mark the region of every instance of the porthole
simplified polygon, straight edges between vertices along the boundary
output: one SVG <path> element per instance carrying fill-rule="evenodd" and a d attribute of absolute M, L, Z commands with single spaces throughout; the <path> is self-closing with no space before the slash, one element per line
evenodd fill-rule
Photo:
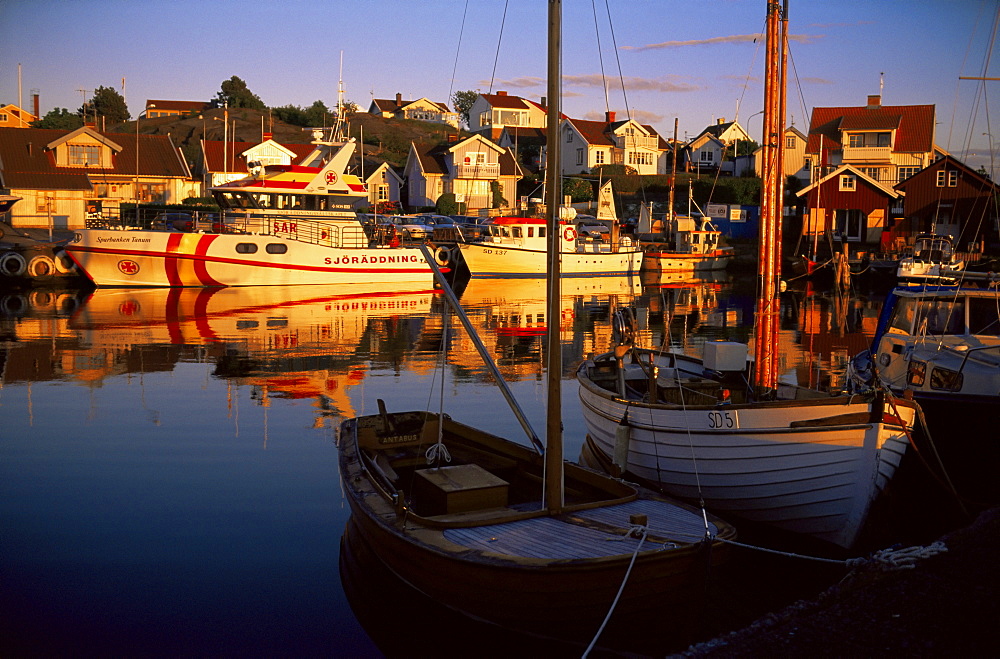
<path fill-rule="evenodd" d="M 266 252 L 270 254 L 283 254 L 287 252 L 287 245 L 280 243 L 271 243 L 266 245 Z"/>
<path fill-rule="evenodd" d="M 235 249 L 237 253 L 244 254 L 252 254 L 258 252 L 258 246 L 254 243 L 237 243 Z"/>

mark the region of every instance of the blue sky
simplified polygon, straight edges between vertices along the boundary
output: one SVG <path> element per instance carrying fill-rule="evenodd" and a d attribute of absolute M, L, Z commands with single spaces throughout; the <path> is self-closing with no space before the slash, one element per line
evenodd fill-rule
<path fill-rule="evenodd" d="M 335 106 L 342 52 L 345 97 L 366 109 L 372 98 L 427 98 L 450 103 L 450 94 L 458 90 L 505 91 L 536 100 L 545 95 L 546 0 L 366 0 L 286 1 L 0 0 L 0 103 L 17 103 L 19 62 L 23 105 L 30 109 L 32 90 L 38 90 L 42 114 L 55 107 L 80 108 L 84 90 L 122 86 L 133 117 L 141 111 L 146 99 L 210 100 L 230 76 L 237 75 L 268 105 L 309 105 L 316 99 Z M 959 81 L 959 76 L 1000 76 L 997 55 L 987 61 L 999 0 L 791 0 L 788 121 L 805 130 L 812 107 L 864 105 L 867 95 L 881 92 L 885 105 L 936 104 L 938 144 L 977 165 L 990 163 L 991 139 L 1000 144 L 1000 131 L 986 124 L 994 101 L 1000 101 L 1000 82 Z M 609 107 L 621 117 L 628 107 L 635 118 L 670 136 L 677 117 L 680 137 L 692 137 L 719 118 L 737 119 L 759 140 L 762 101 L 763 43 L 765 0 L 564 0 L 564 112 L 576 118 L 599 119 Z"/>

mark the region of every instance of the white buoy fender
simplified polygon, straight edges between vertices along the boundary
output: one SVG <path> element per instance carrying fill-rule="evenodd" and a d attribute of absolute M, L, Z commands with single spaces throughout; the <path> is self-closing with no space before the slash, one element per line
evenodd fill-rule
<path fill-rule="evenodd" d="M 31 258 L 27 268 L 28 275 L 31 277 L 39 277 L 50 276 L 55 273 L 55 266 L 52 258 L 47 255 L 40 254 Z"/>

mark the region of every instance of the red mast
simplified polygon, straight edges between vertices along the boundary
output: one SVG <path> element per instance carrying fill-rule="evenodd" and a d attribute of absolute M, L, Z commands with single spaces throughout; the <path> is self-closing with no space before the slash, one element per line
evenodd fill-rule
<path fill-rule="evenodd" d="M 781 271 L 781 229 L 783 210 L 783 177 L 782 173 L 784 105 L 786 79 L 785 74 L 787 15 L 787 0 L 783 9 L 778 2 L 767 0 L 765 83 L 762 158 L 763 181 L 761 207 L 759 254 L 760 273 L 755 332 L 755 370 L 754 385 L 759 396 L 766 396 L 777 389 L 777 345 L 779 318 L 779 306 L 778 289 Z"/>

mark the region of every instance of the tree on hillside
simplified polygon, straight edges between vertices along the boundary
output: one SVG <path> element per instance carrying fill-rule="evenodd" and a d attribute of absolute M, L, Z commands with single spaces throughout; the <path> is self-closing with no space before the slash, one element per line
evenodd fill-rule
<path fill-rule="evenodd" d="M 78 114 L 70 112 L 67 108 L 57 108 L 51 110 L 42 118 L 29 124 L 34 128 L 70 130 L 75 130 L 83 125 L 83 118 Z"/>
<path fill-rule="evenodd" d="M 562 183 L 562 194 L 571 196 L 573 203 L 588 202 L 594 200 L 592 183 L 588 180 L 577 178 L 563 178 Z"/>
<path fill-rule="evenodd" d="M 472 128 L 470 121 L 469 113 L 479 94 L 476 90 L 467 90 L 465 91 L 458 91 L 454 92 L 451 98 L 455 111 L 459 113 L 461 119 L 467 127 Z"/>
<path fill-rule="evenodd" d="M 101 86 L 96 89 L 90 101 L 83 104 L 77 112 L 85 121 L 93 119 L 96 124 L 99 117 L 103 117 L 107 123 L 123 123 L 131 118 L 124 97 L 114 89 Z"/>
<path fill-rule="evenodd" d="M 260 110 L 266 109 L 264 102 L 249 90 L 245 82 L 237 76 L 233 76 L 229 80 L 221 82 L 221 89 L 212 103 L 213 107 L 222 107 L 227 104 L 229 108 L 246 108 Z"/>
<path fill-rule="evenodd" d="M 304 117 L 308 123 L 306 125 L 312 127 L 323 127 L 332 125 L 336 115 L 320 100 L 315 100 L 311 106 L 304 111 Z"/>

